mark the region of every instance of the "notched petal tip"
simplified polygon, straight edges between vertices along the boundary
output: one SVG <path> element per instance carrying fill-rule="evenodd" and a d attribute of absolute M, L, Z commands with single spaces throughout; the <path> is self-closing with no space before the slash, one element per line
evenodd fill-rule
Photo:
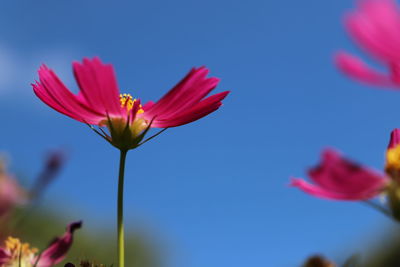
<path fill-rule="evenodd" d="M 81 220 L 79 221 L 77 221 L 72 223 L 68 225 L 66 229 L 67 231 L 68 232 L 72 234 L 74 231 L 81 228 L 83 224 L 83 221 Z"/>

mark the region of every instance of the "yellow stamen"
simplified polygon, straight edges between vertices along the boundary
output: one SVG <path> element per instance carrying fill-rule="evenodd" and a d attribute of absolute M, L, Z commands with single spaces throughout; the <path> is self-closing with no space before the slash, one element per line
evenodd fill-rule
<path fill-rule="evenodd" d="M 400 170 L 400 145 L 397 145 L 396 147 L 388 149 L 386 155 L 386 167 L 387 169 L 391 169 Z"/>
<path fill-rule="evenodd" d="M 131 111 L 134 106 L 134 105 L 137 100 L 138 99 L 133 99 L 131 95 L 129 94 L 120 94 L 120 99 L 121 107 L 126 109 L 128 112 Z M 139 109 L 137 112 L 137 114 L 140 114 L 144 112 L 143 108 L 142 110 L 142 105 L 139 105 Z"/>
<path fill-rule="evenodd" d="M 36 253 L 38 252 L 38 248 L 31 248 L 29 244 L 30 243 L 21 243 L 21 242 L 18 238 L 8 237 L 5 241 L 5 249 L 9 252 L 11 256 L 10 263 L 12 263 L 16 261 L 20 262 L 21 260 L 24 262 L 28 263 L 34 258 Z M 23 266 L 29 266 L 27 265 L 20 265 Z M 13 266 L 15 265 L 10 265 Z"/>

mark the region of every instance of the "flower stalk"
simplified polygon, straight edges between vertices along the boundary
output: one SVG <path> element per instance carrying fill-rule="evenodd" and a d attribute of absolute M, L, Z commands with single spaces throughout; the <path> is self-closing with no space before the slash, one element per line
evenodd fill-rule
<path fill-rule="evenodd" d="M 125 163 L 127 154 L 127 150 L 120 150 L 120 157 L 119 172 L 118 187 L 117 210 L 117 232 L 118 242 L 117 246 L 118 252 L 118 267 L 123 267 L 125 266 L 124 262 L 125 258 L 124 255 L 125 249 L 124 232 L 123 211 L 123 207 L 124 185 L 124 179 Z"/>

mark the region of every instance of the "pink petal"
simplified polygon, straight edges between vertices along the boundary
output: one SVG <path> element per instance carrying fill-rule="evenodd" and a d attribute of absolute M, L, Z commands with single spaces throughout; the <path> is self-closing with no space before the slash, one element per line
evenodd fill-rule
<path fill-rule="evenodd" d="M 154 106 L 154 102 L 152 101 L 148 101 L 147 103 L 143 105 L 142 109 L 145 111 L 149 110 Z"/>
<path fill-rule="evenodd" d="M 400 129 L 394 129 L 391 133 L 390 141 L 388 147 L 388 149 L 394 148 L 400 144 Z"/>
<path fill-rule="evenodd" d="M 400 84 L 396 84 L 388 75 L 382 74 L 370 68 L 363 62 L 358 58 L 344 52 L 339 52 L 335 57 L 335 62 L 339 69 L 347 75 L 354 79 L 371 85 L 387 87 L 392 88 L 400 87 Z"/>
<path fill-rule="evenodd" d="M 219 79 L 215 78 L 209 78 L 202 81 L 193 86 L 192 91 L 185 91 L 188 93 L 182 95 L 176 102 L 174 105 L 167 109 L 168 112 L 162 114 L 163 117 L 171 117 L 177 114 L 184 112 L 188 109 L 192 108 L 196 104 L 198 103 L 205 97 L 213 90 L 214 90 L 219 82 Z"/>
<path fill-rule="evenodd" d="M 34 83 L 36 84 L 32 84 L 33 89 L 36 96 L 49 106 L 56 110 L 57 111 L 74 119 L 77 120 L 81 121 L 82 120 L 81 116 L 78 115 L 72 112 L 68 111 L 54 99 L 51 95 L 47 94 L 47 92 L 44 88 L 42 84 L 39 82 Z"/>
<path fill-rule="evenodd" d="M 12 256 L 10 254 L 6 249 L 2 248 L 0 248 L 0 266 L 4 266 L 2 265 L 5 264 L 9 263 L 10 260 Z"/>
<path fill-rule="evenodd" d="M 39 259 L 37 263 L 37 267 L 50 267 L 55 265 L 61 262 L 65 258 L 68 251 L 72 244 L 73 240 L 73 234 L 75 230 L 80 228 L 83 222 L 75 222 L 68 225 L 68 226 L 65 234 L 61 237 L 56 238 L 50 245 L 49 247 L 40 254 Z M 37 259 L 34 259 L 35 263 Z"/>
<path fill-rule="evenodd" d="M 152 117 L 156 116 L 158 117 L 181 111 L 188 107 L 192 106 L 198 102 L 207 95 L 210 91 L 214 89 L 218 83 L 219 80 L 216 78 L 206 78 L 209 71 L 204 67 L 202 67 L 197 69 L 195 68 L 190 71 L 184 79 L 180 82 L 154 105 L 151 109 L 148 110 L 148 115 Z"/>
<path fill-rule="evenodd" d="M 374 171 L 362 166 L 342 157 L 339 152 L 331 149 L 325 149 L 322 154 L 322 160 L 319 166 L 316 167 L 309 170 L 309 176 L 315 183 L 326 189 L 333 191 L 351 194 L 357 194 L 366 191 L 379 191 L 384 185 L 386 180 L 384 176 Z"/>
<path fill-rule="evenodd" d="M 159 120 L 157 116 L 152 125 L 152 127 L 163 128 L 175 127 L 189 123 L 199 119 L 211 113 L 216 110 L 222 105 L 221 101 L 229 94 L 229 91 L 225 91 L 211 96 L 203 100 L 190 109 L 180 114 L 174 115 L 171 117 L 164 118 Z"/>
<path fill-rule="evenodd" d="M 99 111 L 95 110 L 81 102 L 79 98 L 75 95 L 70 92 L 52 70 L 48 69 L 44 64 L 39 70 L 40 86 L 34 87 L 35 93 L 42 96 L 41 100 L 42 99 L 46 100 L 49 105 L 53 107 L 57 110 L 77 120 L 90 123 L 94 121 L 99 121 L 104 119 L 105 115 Z"/>
<path fill-rule="evenodd" d="M 151 110 L 152 112 L 157 113 L 161 113 L 166 110 L 165 109 L 165 105 L 174 101 L 174 99 L 178 98 L 183 91 L 187 88 L 187 84 L 192 80 L 193 80 L 197 72 L 198 73 L 199 73 L 197 69 L 193 68 L 185 77 L 166 94 L 159 100 L 153 106 Z"/>
<path fill-rule="evenodd" d="M 103 64 L 99 58 L 95 57 L 92 60 L 85 58 L 82 63 L 76 62 L 73 63 L 74 74 L 83 95 L 90 106 L 94 109 L 99 111 L 104 114 L 119 116 L 121 115 L 121 111 L 119 97 L 119 91 L 114 70 L 112 64 Z"/>
<path fill-rule="evenodd" d="M 331 149 L 327 149 L 322 152 L 321 162 L 318 166 L 309 170 L 309 175 L 311 179 L 315 184 L 310 184 L 301 180 L 295 179 L 293 185 L 298 187 L 304 191 L 313 195 L 325 198 L 348 200 L 362 200 L 372 198 L 379 194 L 386 185 L 388 180 L 385 176 L 365 167 L 359 165 L 342 157 L 337 151 Z"/>
<path fill-rule="evenodd" d="M 357 201 L 360 200 L 369 199 L 371 196 L 360 194 L 344 194 L 331 191 L 325 189 L 325 188 L 315 185 L 309 183 L 301 179 L 293 178 L 292 179 L 290 185 L 296 187 L 300 189 L 306 193 L 317 197 L 326 199 L 337 200 Z"/>
<path fill-rule="evenodd" d="M 400 53 L 397 48 L 400 44 L 400 18 L 399 11 L 394 1 L 390 0 L 364 0 L 359 2 L 358 10 L 348 15 L 345 20 L 345 24 L 347 29 L 350 33 L 357 43 L 382 60 L 388 62 L 400 59 Z"/>

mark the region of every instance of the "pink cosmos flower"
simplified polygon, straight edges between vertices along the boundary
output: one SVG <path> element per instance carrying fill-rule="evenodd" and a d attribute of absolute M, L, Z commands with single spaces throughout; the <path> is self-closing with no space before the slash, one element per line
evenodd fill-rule
<path fill-rule="evenodd" d="M 293 178 L 292 179 L 291 185 L 297 187 L 307 193 L 321 198 L 337 200 L 346 200 L 350 201 L 365 200 L 375 197 L 382 192 L 388 181 L 387 177 L 368 168 L 359 165 L 341 156 L 337 151 L 331 149 L 327 149 L 323 151 L 320 165 L 309 170 L 308 174 L 313 183 L 307 182 L 301 179 Z"/>
<path fill-rule="evenodd" d="M 49 267 L 54 266 L 59 263 L 65 258 L 67 253 L 73 242 L 73 234 L 75 230 L 80 228 L 83 222 L 75 222 L 68 225 L 67 229 L 64 235 L 55 239 L 42 253 L 38 254 L 38 250 L 35 248 L 31 248 L 28 243 L 21 243 L 19 239 L 10 237 L 5 241 L 5 245 L 0 248 L 0 266 L 13 266 L 36 267 Z"/>
<path fill-rule="evenodd" d="M 345 27 L 354 41 L 364 50 L 384 65 L 387 69 L 387 73 L 380 72 L 370 67 L 356 56 L 343 52 L 339 52 L 336 56 L 335 61 L 340 70 L 352 78 L 365 83 L 377 86 L 392 88 L 400 88 L 400 11 L 394 0 L 359 0 L 356 10 L 348 14 L 345 18 Z"/>
<path fill-rule="evenodd" d="M 54 72 L 45 65 L 42 65 L 38 72 L 40 78 L 33 86 L 34 93 L 48 105 L 59 112 L 83 123 L 99 126 L 99 130 L 92 128 L 113 145 L 122 150 L 128 150 L 138 146 L 147 132 L 151 128 L 168 128 L 183 125 L 197 120 L 209 114 L 218 109 L 229 92 L 227 91 L 205 97 L 218 85 L 219 79 L 206 77 L 209 71 L 205 67 L 193 68 L 182 80 L 157 102 L 150 101 L 143 105 L 139 99 L 133 98 L 128 94 L 121 94 L 117 82 L 112 64 L 104 64 L 96 57 L 92 59 L 84 58 L 82 63 L 74 62 L 73 67 L 74 74 L 80 90 L 77 95 L 68 90 Z M 101 127 L 108 128 L 110 135 L 103 131 Z"/>

